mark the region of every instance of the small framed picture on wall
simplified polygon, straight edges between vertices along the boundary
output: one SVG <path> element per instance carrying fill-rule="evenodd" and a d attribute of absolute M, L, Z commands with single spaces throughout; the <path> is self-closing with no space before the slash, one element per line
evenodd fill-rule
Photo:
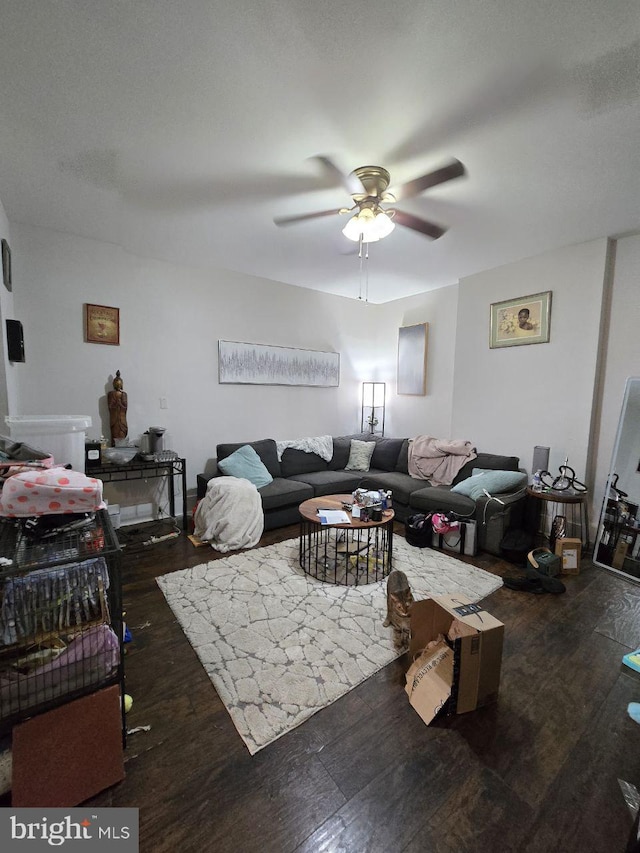
<path fill-rule="evenodd" d="M 86 342 L 113 345 L 119 345 L 119 338 L 120 334 L 119 323 L 119 308 L 92 304 L 87 304 L 85 312 L 85 336 Z"/>
<path fill-rule="evenodd" d="M 490 348 L 496 348 L 550 342 L 551 291 L 547 291 L 491 304 L 490 315 Z"/>

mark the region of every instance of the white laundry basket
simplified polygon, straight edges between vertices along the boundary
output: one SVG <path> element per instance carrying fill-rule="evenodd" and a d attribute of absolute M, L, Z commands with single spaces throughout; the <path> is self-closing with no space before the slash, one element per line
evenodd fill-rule
<path fill-rule="evenodd" d="M 53 455 L 55 464 L 70 464 L 73 470 L 85 472 L 85 456 L 84 449 L 86 430 L 92 426 L 91 416 L 53 415 L 31 415 L 29 416 L 6 416 L 5 420 L 10 432 L 11 439 L 17 442 L 24 442 L 38 449 Z"/>

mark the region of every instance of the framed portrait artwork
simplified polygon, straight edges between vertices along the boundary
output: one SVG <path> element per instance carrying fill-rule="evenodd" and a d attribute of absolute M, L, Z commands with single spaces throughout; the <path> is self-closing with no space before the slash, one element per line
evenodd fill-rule
<path fill-rule="evenodd" d="M 85 329 L 86 342 L 114 345 L 119 345 L 119 338 L 120 334 L 119 325 L 119 308 L 92 304 L 86 304 Z"/>
<path fill-rule="evenodd" d="M 427 342 L 428 332 L 428 323 L 422 323 L 399 328 L 398 349 L 397 384 L 397 394 L 414 395 L 422 396 L 426 395 Z"/>
<path fill-rule="evenodd" d="M 548 342 L 550 338 L 551 290 L 539 293 L 508 300 L 491 304 L 490 311 L 490 348 L 495 348 Z"/>

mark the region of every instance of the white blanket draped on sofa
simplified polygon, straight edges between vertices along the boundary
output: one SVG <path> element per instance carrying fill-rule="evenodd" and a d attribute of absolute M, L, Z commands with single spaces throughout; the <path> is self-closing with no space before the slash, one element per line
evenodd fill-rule
<path fill-rule="evenodd" d="M 255 485 L 248 480 L 227 476 L 213 478 L 208 482 L 206 494 L 197 507 L 194 517 L 194 533 L 200 540 L 209 542 L 213 548 L 221 552 L 254 547 L 260 539 L 264 526 L 264 517 L 260 495 Z"/>

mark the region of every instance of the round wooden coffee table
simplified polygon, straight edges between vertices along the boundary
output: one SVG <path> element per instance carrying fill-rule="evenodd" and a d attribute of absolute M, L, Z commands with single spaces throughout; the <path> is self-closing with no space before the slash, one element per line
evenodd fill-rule
<path fill-rule="evenodd" d="M 350 494 L 338 494 L 309 499 L 299 506 L 301 518 L 299 544 L 299 563 L 305 573 L 319 580 L 336 584 L 353 585 L 372 583 L 383 579 L 391 572 L 394 510 L 384 510 L 381 520 L 364 522 L 347 512 L 350 522 L 342 524 L 322 524 L 318 509 L 343 510 L 343 503 L 351 504 L 353 500 Z"/>

